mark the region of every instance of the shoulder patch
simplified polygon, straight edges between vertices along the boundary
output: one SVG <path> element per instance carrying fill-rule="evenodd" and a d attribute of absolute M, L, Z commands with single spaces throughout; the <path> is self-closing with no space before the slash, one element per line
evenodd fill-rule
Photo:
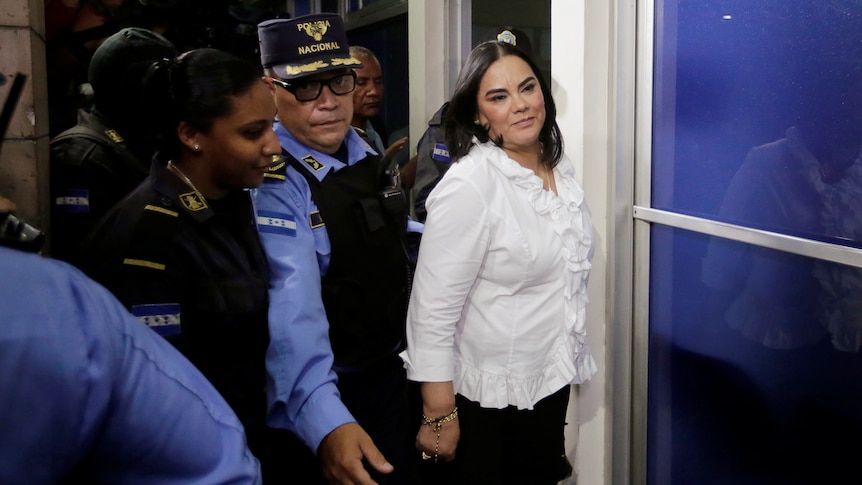
<path fill-rule="evenodd" d="M 206 203 L 204 198 L 196 190 L 191 192 L 185 193 L 179 195 L 179 199 L 186 208 L 191 211 L 198 211 L 206 209 L 208 207 Z"/>
<path fill-rule="evenodd" d="M 432 154 L 432 159 L 442 162 L 446 163 L 450 163 L 451 161 L 447 145 L 445 144 L 437 143 L 434 147 Z"/>
<path fill-rule="evenodd" d="M 311 169 L 317 172 L 325 168 L 324 164 L 317 160 L 311 155 L 307 155 L 301 159 L 306 163 Z"/>
<path fill-rule="evenodd" d="M 291 237 L 296 237 L 296 232 L 297 226 L 295 218 L 291 215 L 272 211 L 260 210 L 257 213 L 257 218 L 258 230 L 261 232 L 274 234 Z"/>
<path fill-rule="evenodd" d="M 180 305 L 177 303 L 163 303 L 161 304 L 151 304 L 133 305 L 131 308 L 132 315 L 136 317 L 160 335 L 165 336 L 177 335 L 181 333 L 181 318 Z"/>
<path fill-rule="evenodd" d="M 120 136 L 118 132 L 113 129 L 106 129 L 104 132 L 106 136 L 116 143 L 120 143 L 124 142 L 124 139 Z"/>
<path fill-rule="evenodd" d="M 89 191 L 84 189 L 64 189 L 57 196 L 53 202 L 58 212 L 69 213 L 89 213 L 90 206 L 89 195 Z"/>

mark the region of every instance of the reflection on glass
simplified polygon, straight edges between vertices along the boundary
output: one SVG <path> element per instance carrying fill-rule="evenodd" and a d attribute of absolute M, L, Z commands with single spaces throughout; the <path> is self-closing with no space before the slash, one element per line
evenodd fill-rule
<path fill-rule="evenodd" d="M 720 208 L 719 217 L 730 222 L 852 246 L 862 241 L 862 162 L 859 157 L 862 146 L 862 51 L 858 59 L 832 59 L 828 51 L 819 55 L 830 59 L 830 65 L 814 64 L 824 70 L 800 79 L 802 97 L 795 125 L 787 129 L 783 138 L 751 149 L 731 181 Z M 738 284 L 740 289 L 728 307 L 725 317 L 728 323 L 753 340 L 771 348 L 795 348 L 816 342 L 828 332 L 837 349 L 857 353 L 862 344 L 862 269 L 814 261 L 801 262 L 799 257 L 767 255 L 767 251 L 717 239 L 711 245 L 704 263 L 704 281 L 719 291 Z"/>
<path fill-rule="evenodd" d="M 817 273 L 824 267 L 820 261 L 738 243 L 726 248 L 725 269 L 714 263 L 718 239 L 681 230 L 655 226 L 652 245 L 648 446 L 651 484 L 827 484 L 860 483 L 862 476 L 857 464 L 862 452 L 862 354 L 839 345 L 826 317 L 839 310 L 829 304 Z M 840 275 L 855 268 L 830 264 L 828 269 Z M 730 257 L 743 256 L 737 263 Z"/>

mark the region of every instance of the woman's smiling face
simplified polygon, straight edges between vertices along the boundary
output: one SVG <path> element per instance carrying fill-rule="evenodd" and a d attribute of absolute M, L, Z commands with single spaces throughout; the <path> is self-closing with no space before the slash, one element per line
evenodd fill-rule
<path fill-rule="evenodd" d="M 490 140 L 503 139 L 503 148 L 517 151 L 534 146 L 539 142 L 539 136 L 545 121 L 546 114 L 543 94 L 538 79 L 528 64 L 518 56 L 508 55 L 502 57 L 490 65 L 480 83 L 477 95 L 478 115 L 478 122 L 487 128 Z"/>

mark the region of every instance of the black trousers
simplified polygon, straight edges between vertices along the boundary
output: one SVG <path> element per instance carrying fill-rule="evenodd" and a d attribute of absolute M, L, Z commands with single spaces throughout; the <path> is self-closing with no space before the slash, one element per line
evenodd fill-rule
<path fill-rule="evenodd" d="M 456 395 L 461 435 L 454 462 L 449 463 L 426 461 L 420 465 L 421 482 L 426 485 L 556 485 L 558 481 L 571 475 L 572 468 L 565 454 L 564 436 L 565 420 L 570 390 L 568 385 L 537 403 L 533 410 L 519 410 L 513 406 L 502 409 L 492 409 L 484 408 L 460 395 Z"/>
<path fill-rule="evenodd" d="M 414 438 L 409 427 L 408 415 L 406 371 L 402 361 L 397 355 L 392 355 L 380 362 L 356 372 L 340 372 L 338 385 L 342 401 L 357 421 L 370 436 L 378 448 L 394 467 L 394 471 L 386 476 L 378 473 L 367 463 L 366 468 L 378 485 L 401 485 L 409 483 L 411 450 L 413 449 Z"/>

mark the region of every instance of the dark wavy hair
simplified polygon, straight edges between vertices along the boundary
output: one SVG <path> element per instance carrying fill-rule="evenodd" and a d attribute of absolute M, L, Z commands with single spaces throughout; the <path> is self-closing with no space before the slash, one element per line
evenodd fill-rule
<path fill-rule="evenodd" d="M 159 159 L 167 160 L 178 156 L 181 145 L 177 132 L 178 126 L 183 120 L 202 132 L 210 131 L 215 118 L 228 115 L 235 109 L 233 97 L 246 92 L 261 80 L 262 73 L 259 67 L 228 52 L 209 48 L 201 48 L 186 52 L 175 59 L 163 59 L 155 62 L 148 71 L 143 82 L 143 90 L 147 108 L 152 111 L 159 123 L 153 127 L 158 140 Z"/>
<path fill-rule="evenodd" d="M 478 92 L 481 81 L 491 64 L 505 56 L 517 56 L 529 65 L 541 88 L 545 105 L 546 117 L 539 135 L 539 140 L 543 146 L 541 163 L 554 168 L 563 155 L 563 142 L 561 133 L 556 120 L 556 107 L 549 88 L 538 67 L 526 53 L 510 44 L 497 41 L 488 41 L 477 46 L 469 55 L 460 73 L 453 96 L 445 112 L 445 136 L 451 160 L 457 160 L 468 153 L 473 144 L 471 139 L 475 136 L 482 143 L 490 140 L 488 129 L 475 122 L 478 115 Z M 501 136 L 492 141 L 498 146 L 502 147 L 503 141 Z"/>

